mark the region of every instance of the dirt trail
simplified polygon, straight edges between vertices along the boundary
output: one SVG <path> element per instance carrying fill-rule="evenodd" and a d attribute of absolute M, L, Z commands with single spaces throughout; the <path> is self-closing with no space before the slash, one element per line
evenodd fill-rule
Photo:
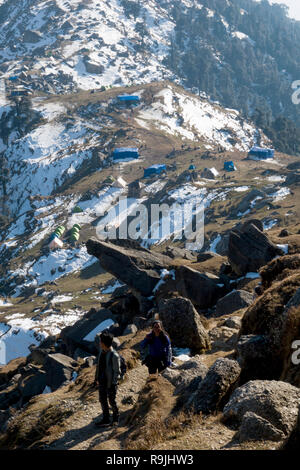
<path fill-rule="evenodd" d="M 72 450 L 86 450 L 94 447 L 99 444 L 108 440 L 115 434 L 116 430 L 120 430 L 123 422 L 126 417 L 125 412 L 129 410 L 136 401 L 140 391 L 145 384 L 148 376 L 148 371 L 145 366 L 140 365 L 128 371 L 124 382 L 119 385 L 117 397 L 117 401 L 119 405 L 120 413 L 120 424 L 118 428 L 108 427 L 110 428 L 98 428 L 93 421 L 101 415 L 101 408 L 98 399 L 98 395 L 95 393 L 95 401 L 82 406 L 78 412 L 64 422 L 64 431 L 57 435 L 55 440 L 47 444 L 45 448 L 51 450 L 61 450 L 65 449 Z M 126 399 L 130 403 L 121 403 Z"/>

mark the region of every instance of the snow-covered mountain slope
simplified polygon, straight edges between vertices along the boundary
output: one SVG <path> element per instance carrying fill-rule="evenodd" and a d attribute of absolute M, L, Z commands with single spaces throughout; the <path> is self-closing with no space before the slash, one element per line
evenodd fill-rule
<path fill-rule="evenodd" d="M 106 101 L 92 105 L 88 102 L 80 107 L 65 101 L 36 98 L 32 99 L 31 106 L 23 111 L 29 115 L 34 111 L 39 117 L 39 123 L 34 123 L 26 134 L 17 138 L 17 129 L 11 128 L 6 145 L 1 141 L 5 159 L 11 176 L 6 188 L 11 214 L 18 215 L 32 209 L 29 200 L 29 196 L 49 196 L 60 188 L 67 181 L 73 178 L 77 170 L 86 168 L 98 151 L 105 151 L 107 156 L 117 142 L 114 135 L 120 124 L 114 114 L 117 107 L 113 105 L 117 92 L 116 88 L 115 96 L 109 95 Z M 178 88 L 169 85 L 155 87 L 151 99 L 143 97 L 144 89 L 140 88 L 141 103 L 136 110 L 133 124 L 138 128 L 155 129 L 184 140 L 205 143 L 207 148 L 218 146 L 230 151 L 235 150 L 247 151 L 256 141 L 257 131 L 255 127 L 241 118 L 237 111 L 224 109 L 202 98 L 193 96 Z M 10 105 L 12 119 L 18 112 L 17 108 Z M 114 142 L 106 142 L 108 129 Z M 143 143 L 138 141 L 138 147 Z"/>
<path fill-rule="evenodd" d="M 0 31 L 0 38 L 2 61 L 6 63 L 2 68 L 4 78 L 29 70 L 30 77 L 23 77 L 31 88 L 39 88 L 51 92 L 53 88 L 56 92 L 74 88 L 89 89 L 116 83 L 131 84 L 137 81 L 147 82 L 173 76 L 161 63 L 167 54 L 170 41 L 170 33 L 175 26 L 168 18 L 167 10 L 160 7 L 157 1 L 151 1 L 142 5 L 142 17 L 137 18 L 125 9 L 121 0 L 93 0 L 85 1 L 77 0 L 67 1 L 63 0 L 49 1 L 25 0 L 20 1 L 8 0 L 4 3 L 6 8 Z M 143 33 L 142 28 L 145 21 L 147 25 L 147 38 Z"/>

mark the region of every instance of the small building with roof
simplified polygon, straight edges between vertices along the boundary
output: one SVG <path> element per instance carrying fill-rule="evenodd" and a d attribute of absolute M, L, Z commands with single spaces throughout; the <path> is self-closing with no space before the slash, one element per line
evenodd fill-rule
<path fill-rule="evenodd" d="M 123 94 L 125 95 L 118 95 L 117 99 L 119 104 L 124 105 L 138 105 L 140 102 L 140 97 L 137 95 L 129 95 Z"/>
<path fill-rule="evenodd" d="M 248 158 L 254 160 L 261 160 L 270 159 L 274 158 L 275 151 L 274 149 L 266 148 L 262 148 L 257 146 L 253 146 L 248 153 Z"/>
<path fill-rule="evenodd" d="M 120 148 L 115 148 L 113 151 L 112 156 L 114 161 L 116 160 L 120 160 L 132 158 L 135 159 L 139 158 L 139 153 L 138 148 L 128 148 L 122 147 Z"/>
<path fill-rule="evenodd" d="M 146 169 L 144 169 L 144 178 L 150 177 L 155 175 L 159 175 L 164 172 L 166 172 L 166 165 L 164 164 L 156 164 L 151 166 Z"/>

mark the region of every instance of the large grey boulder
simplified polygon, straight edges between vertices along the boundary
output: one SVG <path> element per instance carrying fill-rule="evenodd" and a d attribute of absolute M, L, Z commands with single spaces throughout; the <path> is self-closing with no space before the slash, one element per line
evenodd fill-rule
<path fill-rule="evenodd" d="M 21 394 L 22 398 L 22 404 L 26 403 L 32 397 L 42 393 L 45 388 L 46 384 L 46 372 L 41 369 L 33 367 L 31 373 L 21 378 L 18 384 L 18 388 Z"/>
<path fill-rule="evenodd" d="M 187 392 L 188 396 L 197 389 L 200 383 L 206 375 L 208 370 L 207 366 L 205 366 L 201 360 L 200 356 L 196 356 L 191 359 L 185 362 L 179 366 L 175 368 L 166 368 L 161 374 L 175 386 L 174 395 L 181 395 Z"/>
<path fill-rule="evenodd" d="M 54 391 L 64 384 L 72 379 L 73 373 L 78 366 L 78 363 L 71 358 L 59 353 L 54 354 L 49 354 L 44 366 L 46 373 L 46 384 Z"/>
<path fill-rule="evenodd" d="M 271 423 L 272 426 L 283 433 L 285 438 L 289 437 L 297 425 L 300 402 L 300 389 L 282 381 L 266 381 L 254 380 L 247 383 L 235 390 L 223 410 L 224 419 L 236 424 L 240 425 L 246 412 L 251 412 Z"/>
<path fill-rule="evenodd" d="M 176 290 L 181 296 L 189 299 L 200 308 L 203 309 L 209 308 L 215 305 L 216 301 L 227 293 L 226 287 L 220 278 L 210 273 L 201 273 L 187 266 L 180 266 L 175 268 Z"/>
<path fill-rule="evenodd" d="M 195 353 L 203 352 L 205 350 L 210 349 L 210 343 L 208 334 L 202 323 L 198 313 L 189 299 L 178 297 L 177 298 L 163 299 L 158 303 L 159 316 L 163 323 L 164 327 L 170 336 L 173 346 L 189 348 Z"/>
<path fill-rule="evenodd" d="M 249 272 L 255 272 L 272 260 L 275 256 L 279 256 L 284 254 L 282 250 L 269 240 L 266 234 L 259 230 L 257 226 L 253 223 L 248 223 L 247 225 L 243 226 L 239 229 L 236 228 L 231 231 L 229 236 L 228 259 L 234 271 L 237 275 L 243 275 Z"/>
<path fill-rule="evenodd" d="M 187 408 L 192 408 L 197 412 L 210 413 L 220 408 L 225 400 L 230 394 L 239 377 L 241 369 L 237 361 L 224 358 L 220 358 L 211 366 L 205 378 L 201 382 L 198 389 L 191 397 L 187 404 Z"/>
<path fill-rule="evenodd" d="M 160 273 L 162 269 L 167 268 L 172 264 L 172 259 L 166 256 L 155 253 L 152 253 L 148 250 L 144 250 L 127 247 L 123 247 L 113 244 L 93 239 L 89 239 L 86 244 L 88 253 L 98 258 L 103 269 L 112 274 L 129 286 L 137 290 L 145 297 L 151 296 L 154 288 L 160 279 Z"/>
<path fill-rule="evenodd" d="M 216 305 L 216 310 L 215 315 L 218 316 L 230 314 L 236 311 L 247 307 L 253 303 L 254 299 L 254 295 L 248 291 L 240 290 L 234 290 L 221 299 L 219 299 Z"/>

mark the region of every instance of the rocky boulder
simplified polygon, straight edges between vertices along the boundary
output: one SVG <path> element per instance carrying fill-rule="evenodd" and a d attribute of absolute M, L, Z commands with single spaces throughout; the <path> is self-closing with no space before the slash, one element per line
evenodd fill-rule
<path fill-rule="evenodd" d="M 186 266 L 179 266 L 175 268 L 176 291 L 182 296 L 189 299 L 197 306 L 201 309 L 206 309 L 215 305 L 216 301 L 227 293 L 226 287 L 220 278 L 210 273 L 202 273 Z"/>
<path fill-rule="evenodd" d="M 172 259 L 166 256 L 155 253 L 151 253 L 147 250 L 140 250 L 128 247 L 123 247 L 113 244 L 93 239 L 89 239 L 86 244 L 88 253 L 98 258 L 103 269 L 112 274 L 129 286 L 137 290 L 145 297 L 151 296 L 154 288 L 160 279 L 160 273 L 163 268 L 167 269 L 172 263 Z"/>
<path fill-rule="evenodd" d="M 229 401 L 225 406 L 223 412 L 225 421 L 230 420 L 231 423 L 239 425 L 246 419 L 249 421 L 249 415 L 244 419 L 247 412 L 255 413 L 259 417 L 268 422 L 272 425 L 274 433 L 279 437 L 283 434 L 285 438 L 288 438 L 297 425 L 300 402 L 300 389 L 285 382 L 277 381 L 262 381 L 256 380 L 250 381 L 234 391 Z M 256 427 L 261 428 L 262 422 L 256 422 Z M 253 426 L 253 414 L 250 418 Z M 242 435 L 248 432 L 242 429 Z M 243 426 L 245 429 L 245 420 Z"/>
<path fill-rule="evenodd" d="M 209 336 L 202 323 L 198 313 L 189 299 L 178 297 L 179 298 L 167 299 L 162 299 L 159 303 L 158 308 L 159 312 L 159 316 L 163 323 L 164 327 L 170 336 L 173 345 L 180 347 L 190 348 L 193 353 L 200 353 L 210 348 Z"/>
<path fill-rule="evenodd" d="M 243 308 L 247 307 L 253 303 L 254 299 L 254 295 L 248 291 L 240 290 L 234 290 L 228 294 L 224 297 L 218 300 L 216 305 L 216 309 L 215 316 L 227 315 L 232 313 Z"/>
<path fill-rule="evenodd" d="M 300 386 L 300 367 L 293 363 L 292 356 L 294 352 L 293 347 L 294 341 L 299 340 L 300 324 L 300 273 L 288 277 L 266 290 L 246 311 L 242 319 L 242 324 L 239 333 L 239 341 L 237 347 L 238 358 L 242 368 L 241 381 L 245 382 L 256 379 L 279 380 L 287 381 L 296 386 Z"/>
<path fill-rule="evenodd" d="M 188 400 L 187 407 L 193 409 L 197 412 L 210 413 L 222 407 L 231 393 L 239 378 L 241 369 L 237 361 L 224 358 L 220 358 L 211 366 L 205 378 L 201 382 L 198 389 L 196 391 Z"/>
<path fill-rule="evenodd" d="M 29 373 L 21 377 L 18 383 L 18 388 L 22 397 L 22 405 L 29 401 L 33 396 L 43 393 L 46 386 L 46 372 L 43 370 L 36 367 L 31 367 Z"/>
<path fill-rule="evenodd" d="M 208 369 L 201 361 L 200 356 L 195 356 L 190 360 L 186 361 L 178 367 L 174 368 L 167 368 L 162 374 L 166 379 L 170 381 L 175 388 L 174 395 L 186 395 L 189 397 L 191 393 L 195 391 L 198 387 L 201 381 L 203 380 L 207 373 Z"/>
<path fill-rule="evenodd" d="M 45 363 L 44 368 L 46 372 L 46 385 L 50 387 L 53 392 L 66 382 L 71 381 L 73 374 L 78 366 L 78 363 L 71 358 L 59 353 L 54 354 L 50 354 L 47 359 Z"/>
<path fill-rule="evenodd" d="M 74 352 L 78 348 L 91 354 L 97 354 L 97 350 L 95 348 L 94 340 L 98 332 L 103 330 L 112 324 L 116 323 L 115 315 L 112 314 L 110 310 L 106 309 L 94 310 L 96 309 L 92 309 L 73 325 L 63 329 L 60 336 L 64 344 L 66 354 L 73 357 Z"/>
<path fill-rule="evenodd" d="M 235 273 L 240 276 L 245 274 L 248 272 L 256 272 L 260 268 L 272 260 L 275 256 L 279 256 L 284 254 L 282 250 L 269 240 L 266 234 L 261 231 L 253 223 L 249 223 L 246 225 L 241 227 L 241 229 L 235 229 L 230 232 L 229 238 L 228 259 Z"/>
<path fill-rule="evenodd" d="M 241 425 L 237 436 L 240 442 L 249 441 L 260 441 L 262 440 L 279 441 L 285 438 L 284 433 L 275 427 L 268 421 L 263 418 L 252 412 L 246 412 L 242 418 Z"/>

